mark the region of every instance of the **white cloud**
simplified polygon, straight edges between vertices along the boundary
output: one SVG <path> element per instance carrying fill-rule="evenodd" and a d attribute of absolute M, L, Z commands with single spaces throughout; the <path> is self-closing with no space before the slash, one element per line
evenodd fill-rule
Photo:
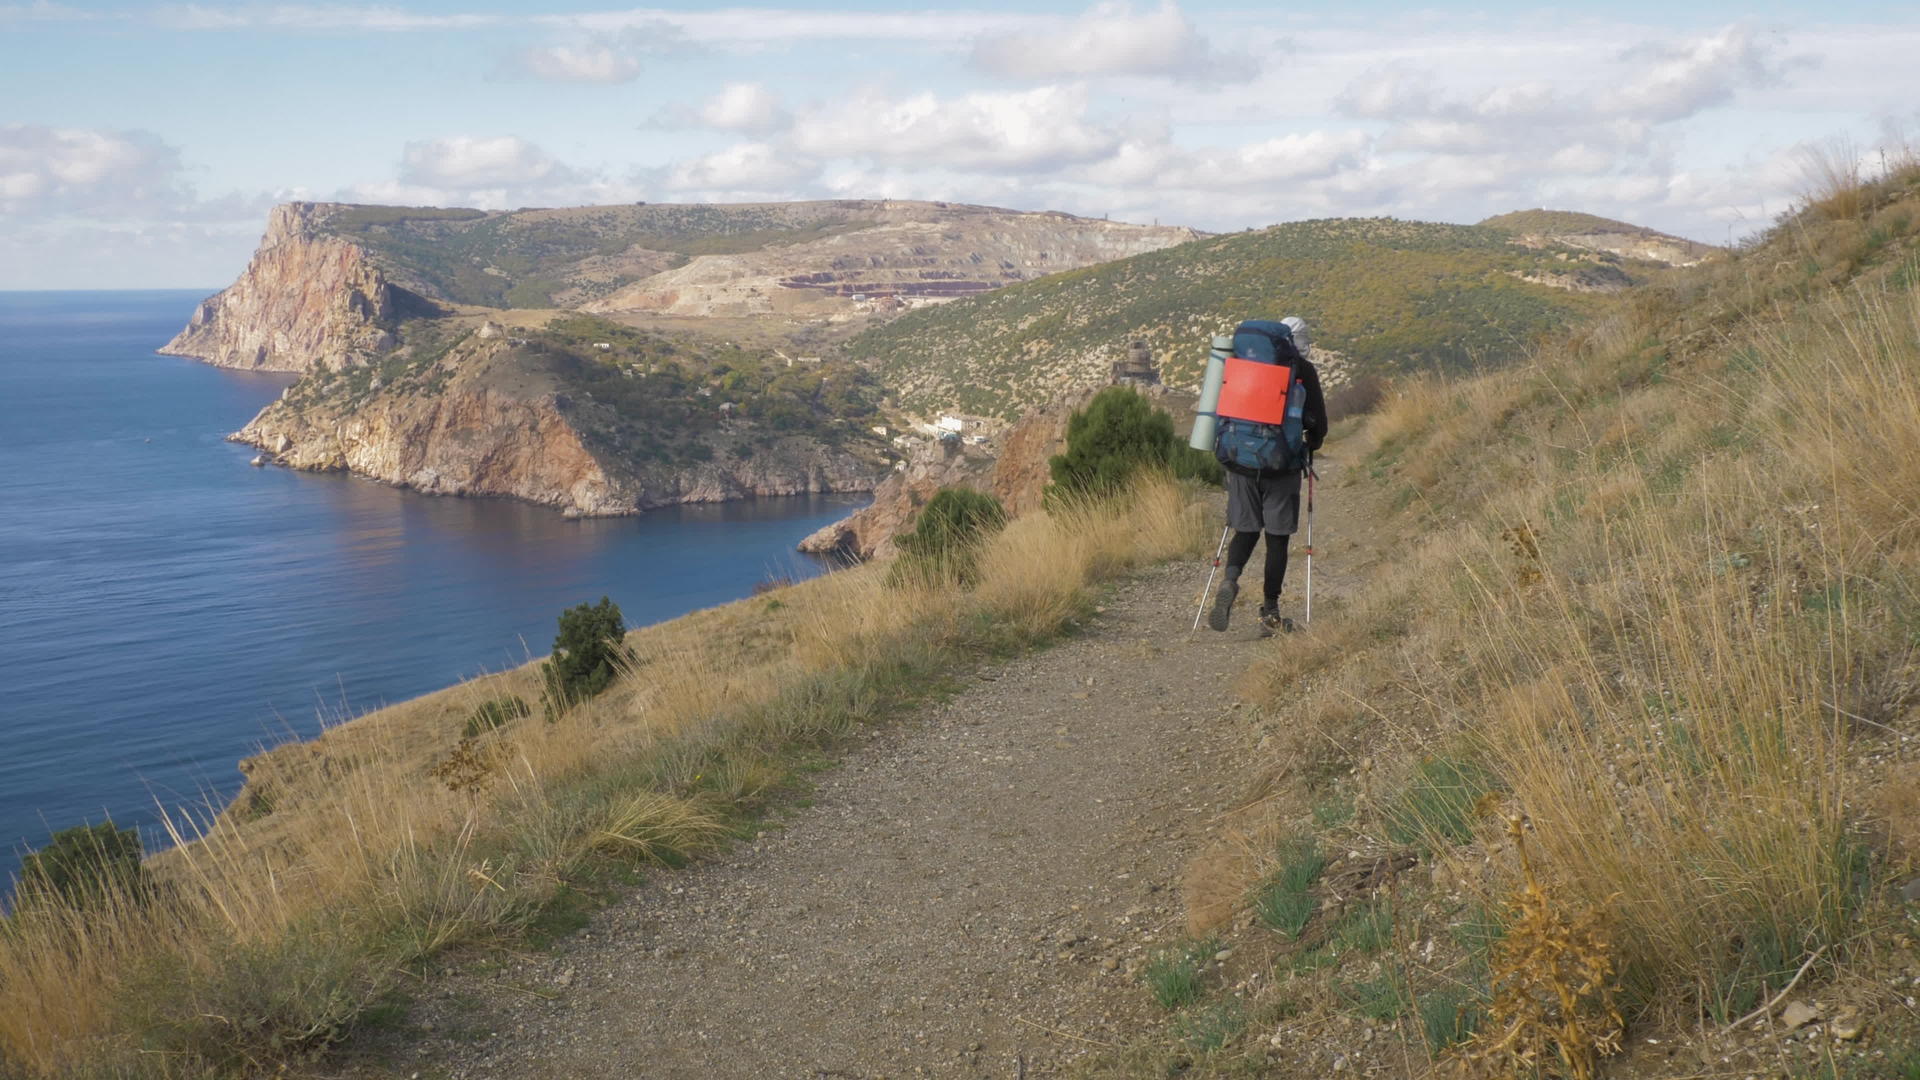
<path fill-rule="evenodd" d="M 893 100 L 871 91 L 858 93 L 835 105 L 805 112 L 797 118 L 790 136 L 791 145 L 814 157 L 854 157 L 885 164 L 983 171 L 1039 172 L 1098 160 L 1112 154 L 1122 142 L 1119 132 L 1088 120 L 1085 87 L 1045 87 L 1017 93 L 975 93 L 942 100 L 929 92 Z"/>
<path fill-rule="evenodd" d="M 206 30 L 276 29 L 299 31 L 343 31 L 411 32 L 479 28 L 500 25 L 507 21 L 505 17 L 487 14 L 424 15 L 389 6 L 307 5 L 292 4 L 240 7 L 230 7 L 196 4 L 171 4 L 158 7 L 150 16 L 154 23 L 177 30 Z"/>
<path fill-rule="evenodd" d="M 180 206 L 192 200 L 179 184 L 179 152 L 148 132 L 12 125 L 0 127 L 0 214 L 58 214 L 82 212 L 116 217 L 133 216 L 158 208 Z"/>
<path fill-rule="evenodd" d="M 1165 0 L 1158 9 L 1138 14 L 1125 2 L 1102 2 L 1066 24 L 984 35 L 974 44 L 971 59 L 974 66 L 996 74 L 1023 79 L 1078 78 L 1105 76 L 1158 76 L 1189 78 L 1215 75 L 1220 64 L 1209 45 L 1175 3 Z"/>
<path fill-rule="evenodd" d="M 512 55 L 506 66 L 507 70 L 545 81 L 610 84 L 630 82 L 639 76 L 642 68 L 637 58 L 611 45 L 603 43 L 583 43 L 574 45 L 562 44 L 532 47 Z"/>
<path fill-rule="evenodd" d="M 693 42 L 723 46 L 748 47 L 827 41 L 905 41 L 945 47 L 985 35 L 1030 29 L 1049 20 L 1036 16 L 929 10 L 899 13 L 880 11 L 821 11 L 780 8 L 730 7 L 704 11 L 669 10 L 646 8 L 587 13 L 563 13 L 532 17 L 536 23 L 605 32 L 664 25 L 672 26 Z"/>
<path fill-rule="evenodd" d="M 783 129 L 791 124 L 792 117 L 782 106 L 779 98 L 759 83 L 730 83 L 700 107 L 696 114 L 700 123 L 715 129 L 753 134 L 766 134 Z"/>
<path fill-rule="evenodd" d="M 150 132 L 18 125 L 0 126 L 0 288 L 123 287 L 215 283 L 244 263 L 272 198 L 264 195 L 202 199 L 181 179 L 184 171 L 179 151 Z"/>
<path fill-rule="evenodd" d="M 1324 179 L 1365 166 L 1372 139 L 1361 131 L 1316 131 L 1292 134 L 1225 149 L 1181 150 L 1168 146 L 1157 155 L 1162 162 L 1146 183 L 1165 188 L 1185 188 L 1203 191 L 1226 191 L 1250 189 L 1273 189 L 1278 185 Z M 1090 170 L 1089 177 L 1098 176 L 1101 169 Z"/>
<path fill-rule="evenodd" d="M 0 4 L 0 23 L 13 22 L 46 22 L 89 21 L 96 18 L 95 14 L 68 5 L 51 2 L 47 0 L 36 0 L 28 4 Z"/>
<path fill-rule="evenodd" d="M 533 187 L 568 182 L 573 178 L 572 172 L 535 145 L 519 137 L 510 135 L 489 137 L 455 136 L 407 143 L 402 151 L 401 182 L 427 188 L 462 190 Z"/>
<path fill-rule="evenodd" d="M 1402 62 L 1367 71 L 1352 79 L 1331 101 L 1336 112 L 1356 118 L 1387 119 L 1432 115 L 1440 95 L 1433 72 Z"/>
<path fill-rule="evenodd" d="M 1717 34 L 1677 46 L 1659 44 L 1643 46 L 1628 53 L 1628 60 L 1650 59 L 1653 63 L 1601 102 L 1602 110 L 1659 123 L 1677 120 L 1732 100 L 1738 91 L 1769 86 L 1780 82 L 1789 68 L 1805 62 L 1781 59 L 1772 43 L 1759 40 L 1748 28 L 1732 25 Z"/>
<path fill-rule="evenodd" d="M 506 56 L 496 70 L 496 76 L 521 77 L 556 83 L 620 84 L 636 80 L 644 69 L 643 58 L 670 54 L 689 55 L 701 51 L 677 27 L 657 20 L 610 32 L 578 33 L 568 40 L 527 47 Z"/>
<path fill-rule="evenodd" d="M 765 192 L 789 190 L 817 176 L 820 170 L 818 163 L 763 141 L 739 144 L 677 164 L 668 170 L 664 186 L 675 191 L 744 191 Z"/>

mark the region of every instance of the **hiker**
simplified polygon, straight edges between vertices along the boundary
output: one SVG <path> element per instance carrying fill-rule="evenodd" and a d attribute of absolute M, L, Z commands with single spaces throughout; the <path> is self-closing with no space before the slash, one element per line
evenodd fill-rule
<path fill-rule="evenodd" d="M 1270 434 L 1275 428 L 1233 421 L 1223 404 L 1216 453 L 1226 470 L 1227 524 L 1234 533 L 1227 550 L 1223 581 L 1214 599 L 1207 623 L 1214 631 L 1226 631 L 1239 589 L 1238 580 L 1264 531 L 1266 538 L 1265 575 L 1259 617 L 1263 636 L 1294 629 L 1291 620 L 1279 616 L 1278 601 L 1286 573 L 1290 536 L 1297 531 L 1303 471 L 1311 466 L 1311 454 L 1321 446 L 1328 428 L 1324 397 L 1316 368 L 1306 358 L 1309 334 L 1303 318 L 1290 316 L 1278 322 L 1259 320 L 1245 322 L 1234 332 L 1234 356 L 1289 368 L 1295 373 L 1288 383 L 1261 390 L 1277 399 L 1270 405 L 1277 416 L 1290 413 L 1292 383 L 1297 382 L 1304 392 L 1297 416 L 1304 447 L 1288 453 L 1284 438 Z M 1251 443 L 1252 433 L 1267 435 L 1263 443 Z M 1274 421 L 1284 431 L 1284 421 Z"/>

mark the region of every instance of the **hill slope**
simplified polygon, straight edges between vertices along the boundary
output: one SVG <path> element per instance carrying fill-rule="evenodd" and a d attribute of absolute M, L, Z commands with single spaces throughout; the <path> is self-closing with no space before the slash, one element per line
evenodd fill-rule
<path fill-rule="evenodd" d="M 870 317 L 907 304 L 964 296 L 1042 275 L 1184 242 L 1194 231 L 956 204 L 883 200 L 761 204 L 635 205 L 485 212 L 476 210 L 292 203 L 275 208 L 256 256 L 235 284 L 197 307 L 187 328 L 162 350 L 229 366 L 301 371 L 320 363 L 353 363 L 391 347 L 399 322 L 462 308 L 575 308 L 672 316 L 778 316 L 790 325 Z"/>
<path fill-rule="evenodd" d="M 1177 387 L 1197 384 L 1208 338 L 1246 317 L 1302 313 L 1314 327 L 1314 344 L 1346 358 L 1328 373 L 1336 382 L 1342 373 L 1458 369 L 1515 357 L 1538 336 L 1601 308 L 1599 297 L 1541 282 L 1583 273 L 1603 288 L 1621 288 L 1657 266 L 1555 245 L 1523 245 L 1498 229 L 1381 219 L 1338 219 L 1285 224 L 1254 232 L 1209 238 L 1099 266 L 1064 273 L 874 326 L 847 342 L 848 354 L 873 366 L 906 408 L 923 412 L 947 409 L 1007 417 L 1073 388 L 1100 382 L 1130 340 L 1144 339 L 1160 358 L 1164 379 Z"/>
<path fill-rule="evenodd" d="M 1690 265 L 1720 250 L 1711 246 L 1643 227 L 1584 213 L 1536 209 L 1508 213 L 1483 220 L 1479 226 L 1510 234 L 1528 245 L 1551 244 L 1617 255 L 1624 258 L 1662 262 L 1672 265 Z"/>
<path fill-rule="evenodd" d="M 509 330 L 489 321 L 455 320 L 411 324 L 408 343 L 366 366 L 315 368 L 233 437 L 261 448 L 272 462 L 307 470 L 344 470 L 429 493 L 512 496 L 582 515 L 627 514 L 673 503 L 717 501 L 745 496 L 869 490 L 885 470 L 884 447 L 866 430 L 879 395 L 865 372 L 845 363 L 790 365 L 769 352 L 638 330 L 586 315 L 556 317 L 541 328 Z"/>

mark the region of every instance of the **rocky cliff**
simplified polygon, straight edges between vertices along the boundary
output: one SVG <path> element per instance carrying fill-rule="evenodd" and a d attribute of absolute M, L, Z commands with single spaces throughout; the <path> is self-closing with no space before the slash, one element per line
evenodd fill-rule
<path fill-rule="evenodd" d="M 328 204 L 290 203 L 275 208 L 258 250 L 238 281 L 196 307 L 187 326 L 159 351 L 165 354 L 194 357 L 219 366 L 261 370 L 304 372 L 318 365 L 339 366 L 361 361 L 393 345 L 392 324 L 420 302 L 391 284 L 362 246 L 324 232 L 319 225 L 337 208 Z"/>
<path fill-rule="evenodd" d="M 687 436 L 700 456 L 640 454 L 624 444 L 617 412 L 569 383 L 562 364 L 496 336 L 469 335 L 442 354 L 340 373 L 326 369 L 309 375 L 231 438 L 261 448 L 271 462 L 305 470 L 342 470 L 425 493 L 514 497 L 582 516 L 624 515 L 677 503 L 722 501 L 741 497 L 872 490 L 885 466 L 878 452 L 862 444 L 837 448 L 817 438 L 766 433 L 742 422 Z"/>

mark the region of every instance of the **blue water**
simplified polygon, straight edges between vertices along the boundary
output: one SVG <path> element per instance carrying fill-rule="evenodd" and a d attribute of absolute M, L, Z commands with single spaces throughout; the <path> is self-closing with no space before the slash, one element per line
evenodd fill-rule
<path fill-rule="evenodd" d="M 106 817 L 143 828 L 152 844 L 157 807 L 196 806 L 238 790 L 237 760 L 269 744 L 313 734 L 321 724 L 549 652 L 561 608 L 610 594 L 631 627 L 742 597 L 768 576 L 812 577 L 822 566 L 792 552 L 800 537 L 862 504 L 855 496 L 777 498 L 662 511 L 635 518 L 570 521 L 553 511 L 503 500 L 422 496 L 351 477 L 248 467 L 254 450 L 223 441 L 292 381 L 290 376 L 231 372 L 152 352 L 181 326 L 202 292 L 0 293 L 0 887 L 14 870 L 21 845 L 41 845 L 51 830 Z"/>

